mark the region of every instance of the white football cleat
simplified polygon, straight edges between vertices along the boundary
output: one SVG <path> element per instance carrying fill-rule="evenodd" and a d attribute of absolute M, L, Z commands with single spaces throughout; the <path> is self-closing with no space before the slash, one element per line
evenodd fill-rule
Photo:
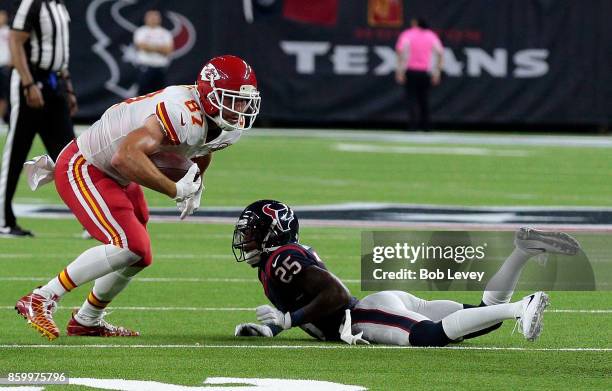
<path fill-rule="evenodd" d="M 540 291 L 523 298 L 522 300 L 523 310 L 521 315 L 516 321 L 521 332 L 528 341 L 535 341 L 541 333 L 543 326 L 542 324 L 543 320 L 543 314 L 545 309 L 549 304 L 549 296 L 545 293 Z"/>
<path fill-rule="evenodd" d="M 553 231 L 546 231 L 538 230 L 526 227 L 523 227 L 516 231 L 514 245 L 519 248 L 530 254 L 535 255 L 545 253 L 569 255 L 576 255 L 581 246 L 576 239 L 566 233 Z"/>

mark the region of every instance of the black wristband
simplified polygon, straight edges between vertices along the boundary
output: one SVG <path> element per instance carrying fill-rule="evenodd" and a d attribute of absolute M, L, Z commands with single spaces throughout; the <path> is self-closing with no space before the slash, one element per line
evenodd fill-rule
<path fill-rule="evenodd" d="M 275 325 L 269 325 L 271 326 L 267 326 L 271 329 L 273 336 L 275 336 L 280 333 L 280 332 L 284 330 L 280 327 Z"/>
<path fill-rule="evenodd" d="M 290 314 L 291 322 L 291 326 L 294 327 L 300 326 L 303 322 L 304 316 L 304 312 L 303 308 L 301 308 L 291 313 Z"/>

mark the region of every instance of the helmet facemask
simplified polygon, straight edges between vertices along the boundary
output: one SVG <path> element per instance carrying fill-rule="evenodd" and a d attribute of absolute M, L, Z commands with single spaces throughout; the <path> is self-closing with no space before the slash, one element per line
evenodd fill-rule
<path fill-rule="evenodd" d="M 213 107 L 218 110 L 218 115 L 213 118 L 220 127 L 226 130 L 231 130 L 235 129 L 244 130 L 251 129 L 260 110 L 261 97 L 257 88 L 251 85 L 242 85 L 239 91 L 220 88 L 216 88 L 213 80 L 211 77 L 210 82 L 212 89 L 206 98 Z"/>
<path fill-rule="evenodd" d="M 252 266 L 256 266 L 261 260 L 262 246 L 263 238 L 258 238 L 260 232 L 257 228 L 259 218 L 253 214 L 248 212 L 242 215 L 236 224 L 233 236 L 232 249 L 235 258 L 237 262 L 243 262 L 245 261 Z"/>

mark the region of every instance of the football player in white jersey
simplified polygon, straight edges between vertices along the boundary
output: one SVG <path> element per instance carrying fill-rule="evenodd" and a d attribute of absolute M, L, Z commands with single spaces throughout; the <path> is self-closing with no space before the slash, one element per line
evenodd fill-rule
<path fill-rule="evenodd" d="M 382 291 L 367 296 L 359 300 L 352 296 L 344 284 L 329 271 L 317 253 L 310 247 L 299 242 L 299 222 L 292 209 L 285 204 L 272 200 L 261 200 L 253 203 L 244 210 L 236 223 L 232 246 L 237 261 L 245 261 L 256 269 L 265 294 L 273 305 L 264 304 L 256 308 L 257 323 L 245 323 L 236 325 L 235 336 L 249 336 L 272 337 L 291 327 L 299 327 L 315 338 L 326 341 L 343 341 L 350 344 L 369 343 L 420 346 L 441 346 L 486 334 L 498 328 L 504 320 L 516 319 L 520 330 L 527 340 L 534 341 L 541 334 L 543 313 L 548 303 L 548 296 L 543 292 L 538 292 L 511 303 L 511 298 L 524 265 L 533 256 L 544 253 L 575 255 L 580 247 L 577 241 L 565 233 L 540 231 L 523 227 L 516 232 L 514 250 L 487 284 L 479 306 L 459 303 L 451 300 L 424 300 L 404 291 Z"/>
<path fill-rule="evenodd" d="M 175 201 L 183 219 L 199 207 L 203 189 L 202 176 L 210 163 L 213 152 L 227 147 L 238 141 L 243 131 L 251 128 L 259 112 L 260 100 L 255 73 L 245 61 L 235 56 L 226 55 L 211 59 L 203 68 L 193 86 L 171 86 L 159 91 L 124 101 L 109 108 L 96 123 L 63 150 L 53 168 L 56 188 L 62 199 L 93 238 L 103 243 L 85 251 L 54 278 L 17 301 L 16 309 L 35 329 L 51 340 L 59 337 L 59 330 L 53 319 L 56 304 L 64 294 L 85 283 L 95 280 L 94 287 L 79 310 L 73 314 L 67 328 L 67 335 L 90 336 L 137 336 L 138 332 L 114 326 L 104 320 L 105 308 L 127 285 L 133 276 L 152 262 L 151 246 L 147 230 L 148 212 L 141 185 L 167 195 Z M 195 162 L 185 176 L 175 183 L 160 172 L 148 157 L 160 151 L 174 152 Z"/>

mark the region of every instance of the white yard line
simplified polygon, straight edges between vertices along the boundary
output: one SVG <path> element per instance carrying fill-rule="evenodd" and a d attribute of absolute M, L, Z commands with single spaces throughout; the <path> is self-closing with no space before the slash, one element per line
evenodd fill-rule
<path fill-rule="evenodd" d="M 345 220 L 325 220 L 300 218 L 300 225 L 308 228 L 318 227 L 376 229 L 380 228 L 401 229 L 440 230 L 440 229 L 455 230 L 484 231 L 492 230 L 501 231 L 513 231 L 525 225 L 520 223 L 464 223 L 442 222 L 419 222 L 397 221 Z M 547 224 L 539 223 L 531 225 L 543 229 L 576 232 L 603 233 L 612 232 L 612 224 Z M 194 224 L 204 223 L 209 224 L 234 224 L 237 219 L 228 217 L 213 217 L 191 216 L 187 223 Z M 44 218 L 36 212 L 23 212 L 16 214 L 21 217 L 67 220 L 75 218 L 70 214 L 64 213 L 45 213 Z M 161 223 L 178 223 L 177 217 L 151 215 L 150 221 Z"/>
<path fill-rule="evenodd" d="M 108 307 L 108 310 L 144 311 L 182 311 L 205 312 L 225 312 L 248 311 L 254 311 L 256 308 L 242 307 L 180 307 L 168 306 L 164 307 L 142 306 L 122 306 L 120 307 Z M 548 309 L 546 313 L 570 313 L 593 314 L 612 314 L 612 309 Z M 14 306 L 0 306 L 0 310 L 13 310 Z M 59 306 L 58 309 L 72 309 L 72 307 L 66 306 Z"/>
<path fill-rule="evenodd" d="M 531 135 L 527 134 L 517 135 L 496 133 L 483 133 L 479 134 L 455 132 L 407 132 L 372 130 L 357 131 L 353 130 L 331 129 L 279 129 L 259 128 L 252 132 L 247 132 L 246 137 L 291 137 L 329 139 L 344 141 L 382 142 L 417 144 L 472 145 L 515 146 L 563 147 L 576 148 L 612 148 L 612 137 L 595 135 L 591 136 L 563 135 L 556 134 L 546 135 Z"/>
<path fill-rule="evenodd" d="M 612 313 L 612 309 L 579 309 L 550 309 L 545 311 L 548 313 L 579 313 L 600 314 L 605 314 Z"/>
<path fill-rule="evenodd" d="M 413 132 L 393 131 L 377 129 L 361 130 L 308 128 L 293 129 L 254 128 L 252 132 L 245 132 L 244 137 L 282 137 L 315 138 L 353 141 L 400 142 L 426 144 L 459 144 L 507 146 L 555 146 L 577 148 L 575 147 L 612 148 L 612 136 L 591 135 L 584 136 L 555 134 L 546 135 L 528 134 L 510 134 L 499 132 L 495 133 L 489 132 L 477 133 L 436 131 L 432 132 Z M 88 128 L 88 125 L 75 125 L 75 131 L 78 135 Z M 6 127 L 0 127 L 0 135 L 6 131 Z"/>
<path fill-rule="evenodd" d="M 334 344 L 292 345 L 242 345 L 238 344 L 234 345 L 226 344 L 219 345 L 207 344 L 168 344 L 146 345 L 122 344 L 88 344 L 74 345 L 40 344 L 36 345 L 10 344 L 1 344 L 0 349 L 15 349 L 32 348 L 55 349 L 81 349 L 85 348 L 96 349 L 277 349 L 281 350 L 314 349 L 328 350 L 341 349 L 380 349 L 395 350 L 400 349 L 433 350 L 500 351 L 523 351 L 546 352 L 612 352 L 612 348 L 569 347 L 555 348 L 534 348 L 512 347 L 494 347 L 462 346 L 432 347 L 390 346 L 377 345 L 363 346 L 353 346 Z"/>
<path fill-rule="evenodd" d="M 337 143 L 333 148 L 338 151 L 343 152 L 372 153 L 401 154 L 415 154 L 438 155 L 485 156 L 510 157 L 525 157 L 529 156 L 529 152 L 522 150 L 512 150 L 477 147 L 442 147 L 420 146 L 390 146 L 363 144 Z"/>

